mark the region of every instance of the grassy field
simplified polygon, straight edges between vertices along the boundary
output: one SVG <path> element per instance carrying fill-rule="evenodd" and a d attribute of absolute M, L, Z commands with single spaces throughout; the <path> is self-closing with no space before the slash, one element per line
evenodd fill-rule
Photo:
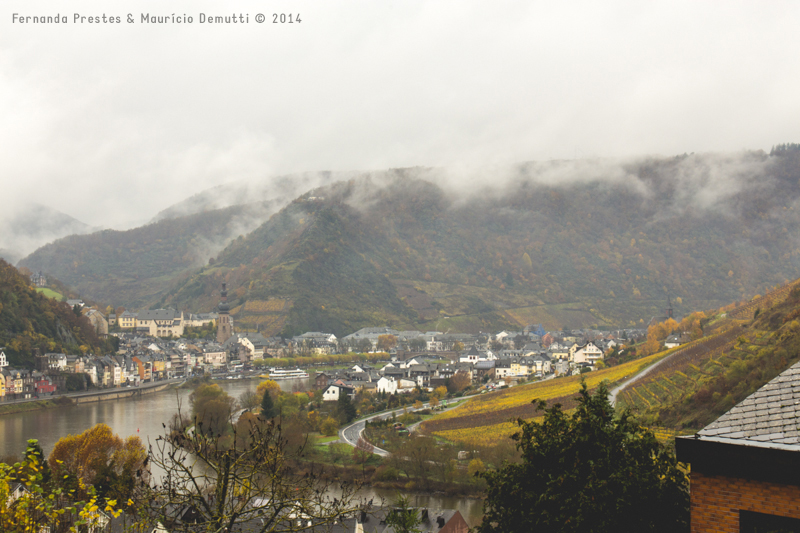
<path fill-rule="evenodd" d="M 63 299 L 63 295 L 49 288 L 44 287 L 36 288 L 36 291 L 43 294 L 47 297 L 61 301 Z"/>
<path fill-rule="evenodd" d="M 324 436 L 320 434 L 311 434 L 314 438 L 314 445 L 325 445 L 328 443 L 338 440 L 338 435 L 330 436 Z"/>
<path fill-rule="evenodd" d="M 499 439 L 509 437 L 516 429 L 516 424 L 511 421 L 520 418 L 527 420 L 534 419 L 539 413 L 532 401 L 538 399 L 561 403 L 566 408 L 570 408 L 576 394 L 580 388 L 581 378 L 585 379 L 588 387 L 592 389 L 596 387 L 603 381 L 614 383 L 632 375 L 671 352 L 660 353 L 628 363 L 578 376 L 560 378 L 514 387 L 496 392 L 485 394 L 471 400 L 464 405 L 441 414 L 423 423 L 422 427 L 425 432 L 453 441 L 486 445 L 490 445 Z"/>

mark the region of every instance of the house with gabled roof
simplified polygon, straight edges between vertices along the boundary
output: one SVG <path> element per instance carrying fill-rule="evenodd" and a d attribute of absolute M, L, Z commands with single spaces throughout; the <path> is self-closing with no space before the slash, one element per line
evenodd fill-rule
<path fill-rule="evenodd" d="M 571 355 L 571 362 L 578 364 L 579 363 L 588 363 L 593 366 L 598 360 L 602 360 L 604 356 L 603 352 L 594 342 L 590 341 L 585 344 L 580 346 L 576 346 L 576 348 Z"/>
<path fill-rule="evenodd" d="M 474 366 L 475 373 L 477 378 L 480 379 L 484 378 L 486 375 L 490 379 L 494 378 L 495 374 L 495 370 L 496 360 L 487 360 L 485 361 L 478 361 Z"/>
<path fill-rule="evenodd" d="M 328 385 L 325 389 L 322 394 L 323 401 L 338 401 L 340 394 L 346 394 L 352 398 L 355 396 L 355 387 L 346 385 L 342 381 Z"/>
<path fill-rule="evenodd" d="M 512 376 L 511 363 L 511 358 L 501 358 L 495 362 L 495 379 L 503 379 Z"/>
<path fill-rule="evenodd" d="M 14 482 L 9 483 L 9 490 L 6 503 L 6 506 L 10 506 L 19 499 L 26 494 L 29 494 L 30 492 L 24 484 L 19 482 L 14 481 Z"/>
<path fill-rule="evenodd" d="M 132 329 L 136 328 L 137 314 L 131 312 L 127 310 L 120 314 L 117 318 L 120 329 Z"/>
<path fill-rule="evenodd" d="M 86 316 L 99 335 L 107 335 L 108 333 L 109 322 L 103 314 L 97 310 L 89 307 L 84 307 L 82 310 L 83 315 Z"/>
<path fill-rule="evenodd" d="M 474 343 L 468 350 L 463 351 L 459 353 L 459 357 L 458 362 L 462 362 L 475 363 L 482 359 L 486 359 L 485 355 L 480 352 Z"/>
<path fill-rule="evenodd" d="M 800 363 L 796 363 L 713 422 L 692 436 L 675 438 L 677 460 L 690 464 L 691 529 L 693 533 L 712 532 L 800 531 Z"/>
<path fill-rule="evenodd" d="M 529 357 L 533 371 L 540 374 L 549 374 L 552 370 L 552 360 L 544 353 L 539 353 L 541 354 L 536 354 Z"/>
<path fill-rule="evenodd" d="M 541 353 L 543 351 L 541 345 L 537 342 L 529 342 L 522 347 L 522 353 L 527 356 L 530 356 Z"/>
<path fill-rule="evenodd" d="M 39 273 L 31 274 L 30 279 L 31 283 L 37 287 L 45 287 L 47 284 L 47 280 L 42 271 L 37 272 Z"/>

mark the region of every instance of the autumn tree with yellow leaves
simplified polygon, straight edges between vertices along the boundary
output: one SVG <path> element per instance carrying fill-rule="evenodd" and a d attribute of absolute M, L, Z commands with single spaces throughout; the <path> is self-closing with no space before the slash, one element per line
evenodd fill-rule
<path fill-rule="evenodd" d="M 98 496 L 93 486 L 82 486 L 86 496 L 82 499 L 75 490 L 61 488 L 51 479 L 47 479 L 47 465 L 36 440 L 28 440 L 28 446 L 24 459 L 11 465 L 0 462 L 0 531 L 7 533 L 40 533 L 45 530 L 54 533 L 75 533 L 95 530 L 109 519 L 119 517 L 122 511 L 116 500 Z"/>
<path fill-rule="evenodd" d="M 148 479 L 145 466 L 147 454 L 140 438 L 134 435 L 124 440 L 114 433 L 108 425 L 100 423 L 78 435 L 69 435 L 58 440 L 49 457 L 48 462 L 55 484 L 63 490 L 72 491 L 80 498 L 89 497 L 88 487 L 93 487 L 99 497 L 106 497 L 120 501 L 126 501 L 133 497 L 137 483 Z"/>

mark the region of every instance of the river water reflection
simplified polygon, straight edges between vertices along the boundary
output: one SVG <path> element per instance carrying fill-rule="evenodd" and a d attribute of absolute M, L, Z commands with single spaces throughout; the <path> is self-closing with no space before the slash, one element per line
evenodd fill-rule
<path fill-rule="evenodd" d="M 167 424 L 180 406 L 184 413 L 189 413 L 188 397 L 192 392 L 186 389 L 164 391 L 136 398 L 128 398 L 11 415 L 0 416 L 0 457 L 22 454 L 28 439 L 35 437 L 48 455 L 59 438 L 71 434 L 78 434 L 98 423 L 105 423 L 117 434 L 124 438 L 133 435 L 138 435 L 147 447 L 148 441 L 154 444 L 157 437 L 164 433 L 163 424 Z M 471 526 L 478 525 L 482 516 L 481 501 L 423 494 L 410 495 L 415 506 L 434 508 L 451 508 L 458 509 Z M 259 380 L 215 380 L 231 397 L 238 398 L 244 391 L 255 390 Z M 368 499 L 374 498 L 376 502 L 383 498 L 388 501 L 394 498 L 394 492 L 367 488 L 360 494 Z M 290 391 L 299 384 L 297 380 L 280 382 L 282 389 Z"/>

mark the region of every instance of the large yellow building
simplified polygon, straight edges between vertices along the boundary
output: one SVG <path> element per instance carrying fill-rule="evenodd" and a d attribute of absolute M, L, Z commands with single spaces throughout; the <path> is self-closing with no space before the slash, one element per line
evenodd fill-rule
<path fill-rule="evenodd" d="M 166 309 L 153 310 L 143 311 L 138 314 L 136 318 L 136 331 L 140 333 L 148 334 L 152 336 L 165 337 L 173 336 L 178 337 L 182 336 L 184 332 L 184 314 L 176 310 Z"/>
<path fill-rule="evenodd" d="M 120 329 L 135 330 L 140 333 L 157 337 L 182 336 L 186 327 L 199 327 L 216 321 L 218 315 L 211 313 L 196 315 L 192 315 L 169 309 L 158 309 L 133 313 L 126 311 L 117 317 Z"/>
<path fill-rule="evenodd" d="M 132 329 L 136 328 L 137 315 L 128 311 L 124 311 L 118 318 L 118 322 L 121 329 Z"/>

